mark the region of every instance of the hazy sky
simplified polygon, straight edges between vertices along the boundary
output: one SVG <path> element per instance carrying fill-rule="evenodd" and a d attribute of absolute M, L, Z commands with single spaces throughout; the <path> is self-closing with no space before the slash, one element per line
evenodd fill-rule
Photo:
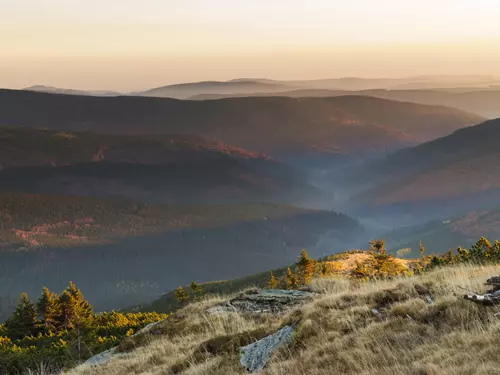
<path fill-rule="evenodd" d="M 18 88 L 36 84 L 43 84 L 70 88 L 132 90 L 188 81 L 229 79 L 239 77 L 263 77 L 281 79 L 331 78 L 345 76 L 379 77 L 430 74 L 500 74 L 500 0 L 181 0 L 0 0 L 0 87 Z"/>

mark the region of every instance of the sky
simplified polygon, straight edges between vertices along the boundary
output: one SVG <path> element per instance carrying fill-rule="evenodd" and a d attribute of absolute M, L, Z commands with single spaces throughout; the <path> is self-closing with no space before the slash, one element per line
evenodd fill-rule
<path fill-rule="evenodd" d="M 398 77 L 433 74 L 490 74 L 500 76 L 500 0 L 197 0 L 0 0 L 0 87 L 19 88 L 39 84 L 78 89 L 133 91 L 175 83 L 205 80 L 224 80 L 242 77 L 285 79 L 314 79 L 352 76 L 365 77 Z"/>

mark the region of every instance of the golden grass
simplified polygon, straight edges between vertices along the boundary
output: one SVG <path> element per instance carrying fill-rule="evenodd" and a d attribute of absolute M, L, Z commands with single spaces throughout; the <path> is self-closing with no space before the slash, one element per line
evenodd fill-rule
<path fill-rule="evenodd" d="M 477 267 L 462 266 L 436 270 L 425 275 L 386 281 L 358 283 L 339 277 L 314 280 L 310 287 L 321 295 L 310 303 L 296 308 L 283 316 L 207 315 L 205 309 L 220 302 L 221 298 L 207 300 L 186 307 L 173 318 L 162 324 L 163 335 L 151 337 L 143 345 L 101 367 L 93 369 L 81 367 L 71 371 L 70 375 L 123 374 L 153 374 L 157 375 L 179 373 L 191 375 L 220 374 L 234 375 L 245 373 L 238 363 L 238 353 L 228 342 L 259 332 L 270 332 L 292 320 L 300 319 L 292 345 L 276 354 L 262 375 L 325 375 L 329 374 L 366 375 L 443 375 L 500 374 L 500 357 L 497 352 L 500 345 L 500 318 L 495 317 L 497 307 L 485 307 L 463 300 L 464 291 L 458 287 L 479 291 L 484 290 L 484 282 L 488 277 L 500 274 L 500 266 Z M 376 307 L 386 319 L 381 321 L 371 311 Z M 435 304 L 429 304 L 425 298 L 430 294 Z M 213 345 L 220 340 L 221 346 Z"/>
<path fill-rule="evenodd" d="M 332 261 L 326 261 L 325 263 L 330 265 L 332 270 L 336 272 L 345 274 L 355 269 L 358 263 L 362 263 L 373 257 L 367 252 L 361 252 L 359 253 L 352 253 L 350 254 L 346 253 L 344 257 L 338 260 Z M 399 263 L 406 268 L 410 268 L 411 264 L 416 262 L 414 260 L 399 258 L 394 258 L 395 262 Z"/>

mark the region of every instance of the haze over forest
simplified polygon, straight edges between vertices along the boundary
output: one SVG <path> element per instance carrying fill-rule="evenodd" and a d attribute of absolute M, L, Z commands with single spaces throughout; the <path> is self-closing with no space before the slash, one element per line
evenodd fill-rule
<path fill-rule="evenodd" d="M 499 1 L 488 0 L 396 1 L 261 0 L 243 1 L 163 0 L 125 1 L 20 0 L 0 2 L 0 41 L 0 333 L 0 374 L 59 374 L 62 369 L 75 368 L 73 375 L 137 373 L 243 374 L 244 368 L 234 366 L 239 347 L 253 342 L 290 323 L 297 330 L 287 362 L 272 356 L 270 375 L 284 374 L 282 365 L 303 356 L 338 364 L 338 368 L 311 366 L 310 373 L 388 373 L 447 375 L 433 356 L 411 364 L 399 362 L 376 372 L 374 362 L 354 366 L 346 348 L 308 353 L 309 323 L 336 342 L 387 333 L 381 342 L 398 342 L 400 333 L 440 337 L 470 328 L 470 321 L 482 323 L 478 335 L 491 329 L 494 319 L 481 307 L 463 312 L 463 302 L 447 292 L 478 274 L 499 273 L 500 239 L 500 47 Z M 208 313 L 207 307 L 228 308 L 227 296 L 253 287 L 317 292 L 316 302 L 292 313 L 264 315 L 241 313 L 234 319 Z M 114 354 L 131 353 L 108 367 L 77 366 L 96 353 Z M 151 323 L 162 327 L 144 339 L 138 331 Z M 401 345 L 388 350 L 384 358 L 400 358 Z M 470 374 L 461 363 L 454 374 Z M 452 356 L 461 354 L 450 338 Z M 151 348 L 159 337 L 164 346 Z M 394 289 L 375 291 L 387 284 Z M 490 363 L 483 352 L 482 364 Z"/>

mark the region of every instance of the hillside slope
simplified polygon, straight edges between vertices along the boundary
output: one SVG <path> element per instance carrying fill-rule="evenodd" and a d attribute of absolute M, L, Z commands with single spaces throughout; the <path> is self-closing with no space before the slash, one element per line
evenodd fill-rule
<path fill-rule="evenodd" d="M 70 89 L 61 88 L 57 87 L 42 85 L 36 85 L 34 86 L 27 87 L 22 90 L 31 91 L 49 93 L 55 94 L 76 95 L 104 96 L 113 96 L 122 95 L 118 92 L 114 91 L 89 91 Z"/>
<path fill-rule="evenodd" d="M 134 93 L 132 94 L 140 96 L 157 97 L 183 99 L 187 99 L 194 95 L 206 94 L 215 92 L 221 94 L 244 93 L 275 92 L 290 89 L 296 86 L 283 82 L 268 80 L 239 79 L 230 81 L 212 81 L 188 83 L 169 85 L 151 89 L 146 91 Z"/>
<path fill-rule="evenodd" d="M 449 136 L 392 154 L 381 160 L 353 172 L 355 181 L 371 181 L 375 186 L 351 199 L 351 203 L 358 206 L 393 208 L 395 210 L 422 212 L 440 210 L 444 216 L 464 210 L 472 210 L 484 207 L 498 206 L 500 195 L 500 178 L 497 171 L 500 160 L 500 152 L 497 144 L 500 137 L 500 120 L 496 119 L 458 131 Z"/>
<path fill-rule="evenodd" d="M 189 375 L 242 375 L 248 372 L 240 365 L 240 348 L 275 332 L 286 325 L 292 325 L 294 331 L 290 344 L 273 354 L 267 366 L 259 373 L 263 375 L 344 374 L 348 375 L 417 374 L 461 375 L 472 374 L 482 375 L 495 374 L 500 364 L 495 348 L 500 344 L 497 333 L 499 326 L 495 308 L 474 304 L 460 297 L 465 293 L 460 288 L 482 291 L 485 280 L 500 273 L 500 266 L 476 267 L 454 266 L 403 279 L 359 283 L 337 278 L 321 279 L 313 282 L 312 288 L 319 296 L 282 315 L 264 314 L 208 314 L 207 309 L 228 300 L 226 296 L 210 299 L 189 305 L 154 328 L 156 332 L 136 340 L 132 339 L 120 346 L 120 350 L 125 353 L 100 366 L 81 366 L 71 371 L 70 375 L 173 373 Z"/>
<path fill-rule="evenodd" d="M 136 135 L 132 136 L 112 135 L 78 132 L 64 132 L 19 128 L 0 128 L 0 190 L 15 190 L 24 192 L 102 196 L 119 196 L 144 200 L 174 203 L 185 202 L 276 201 L 286 202 L 311 200 L 322 195 L 308 184 L 300 173 L 263 155 L 194 136 L 182 135 Z"/>
<path fill-rule="evenodd" d="M 125 307 L 153 299 L 180 284 L 218 279 L 229 279 L 287 264 L 294 261 L 302 248 L 308 248 L 312 254 L 319 255 L 326 251 L 317 245 L 320 239 L 328 237 L 329 248 L 349 246 L 364 230 L 357 222 L 344 215 L 331 212 L 268 204 L 224 205 L 153 205 L 130 201 L 46 195 L 0 194 L 0 297 L 14 297 L 23 290 L 31 294 L 37 292 L 43 284 L 53 289 L 61 289 L 70 279 L 78 284 L 98 310 Z"/>
<path fill-rule="evenodd" d="M 190 100 L 211 100 L 232 97 L 257 96 L 276 96 L 293 97 L 297 98 L 302 97 L 327 97 L 353 95 L 358 95 L 369 96 L 399 101 L 411 102 L 430 105 L 441 105 L 455 108 L 480 115 L 489 118 L 493 118 L 500 117 L 500 89 L 494 89 L 484 90 L 472 88 L 465 88 L 453 90 L 386 90 L 380 89 L 353 91 L 339 90 L 302 89 L 279 92 L 260 93 L 220 94 L 202 94 L 191 97 Z"/>
<path fill-rule="evenodd" d="M 417 258 L 420 256 L 419 251 L 420 242 L 424 245 L 427 253 L 438 253 L 443 252 L 447 249 L 455 250 L 459 246 L 463 246 L 468 247 L 472 245 L 482 236 L 492 239 L 500 239 L 500 209 L 489 206 L 486 210 L 469 212 L 463 215 L 452 216 L 444 220 L 435 220 L 420 225 L 403 228 L 388 232 L 383 235 L 388 247 L 395 253 L 400 249 L 412 249 L 404 256 L 408 258 Z"/>
<path fill-rule="evenodd" d="M 29 127 L 71 131 L 80 130 L 103 133 L 136 134 L 191 134 L 219 140 L 225 143 L 274 156 L 309 153 L 325 154 L 384 151 L 415 144 L 448 134 L 464 126 L 480 122 L 481 117 L 445 107 L 429 106 L 358 96 L 327 98 L 240 98 L 210 101 L 183 101 L 159 98 L 129 97 L 98 97 L 59 95 L 7 90 L 0 90 L 0 125 Z"/>

